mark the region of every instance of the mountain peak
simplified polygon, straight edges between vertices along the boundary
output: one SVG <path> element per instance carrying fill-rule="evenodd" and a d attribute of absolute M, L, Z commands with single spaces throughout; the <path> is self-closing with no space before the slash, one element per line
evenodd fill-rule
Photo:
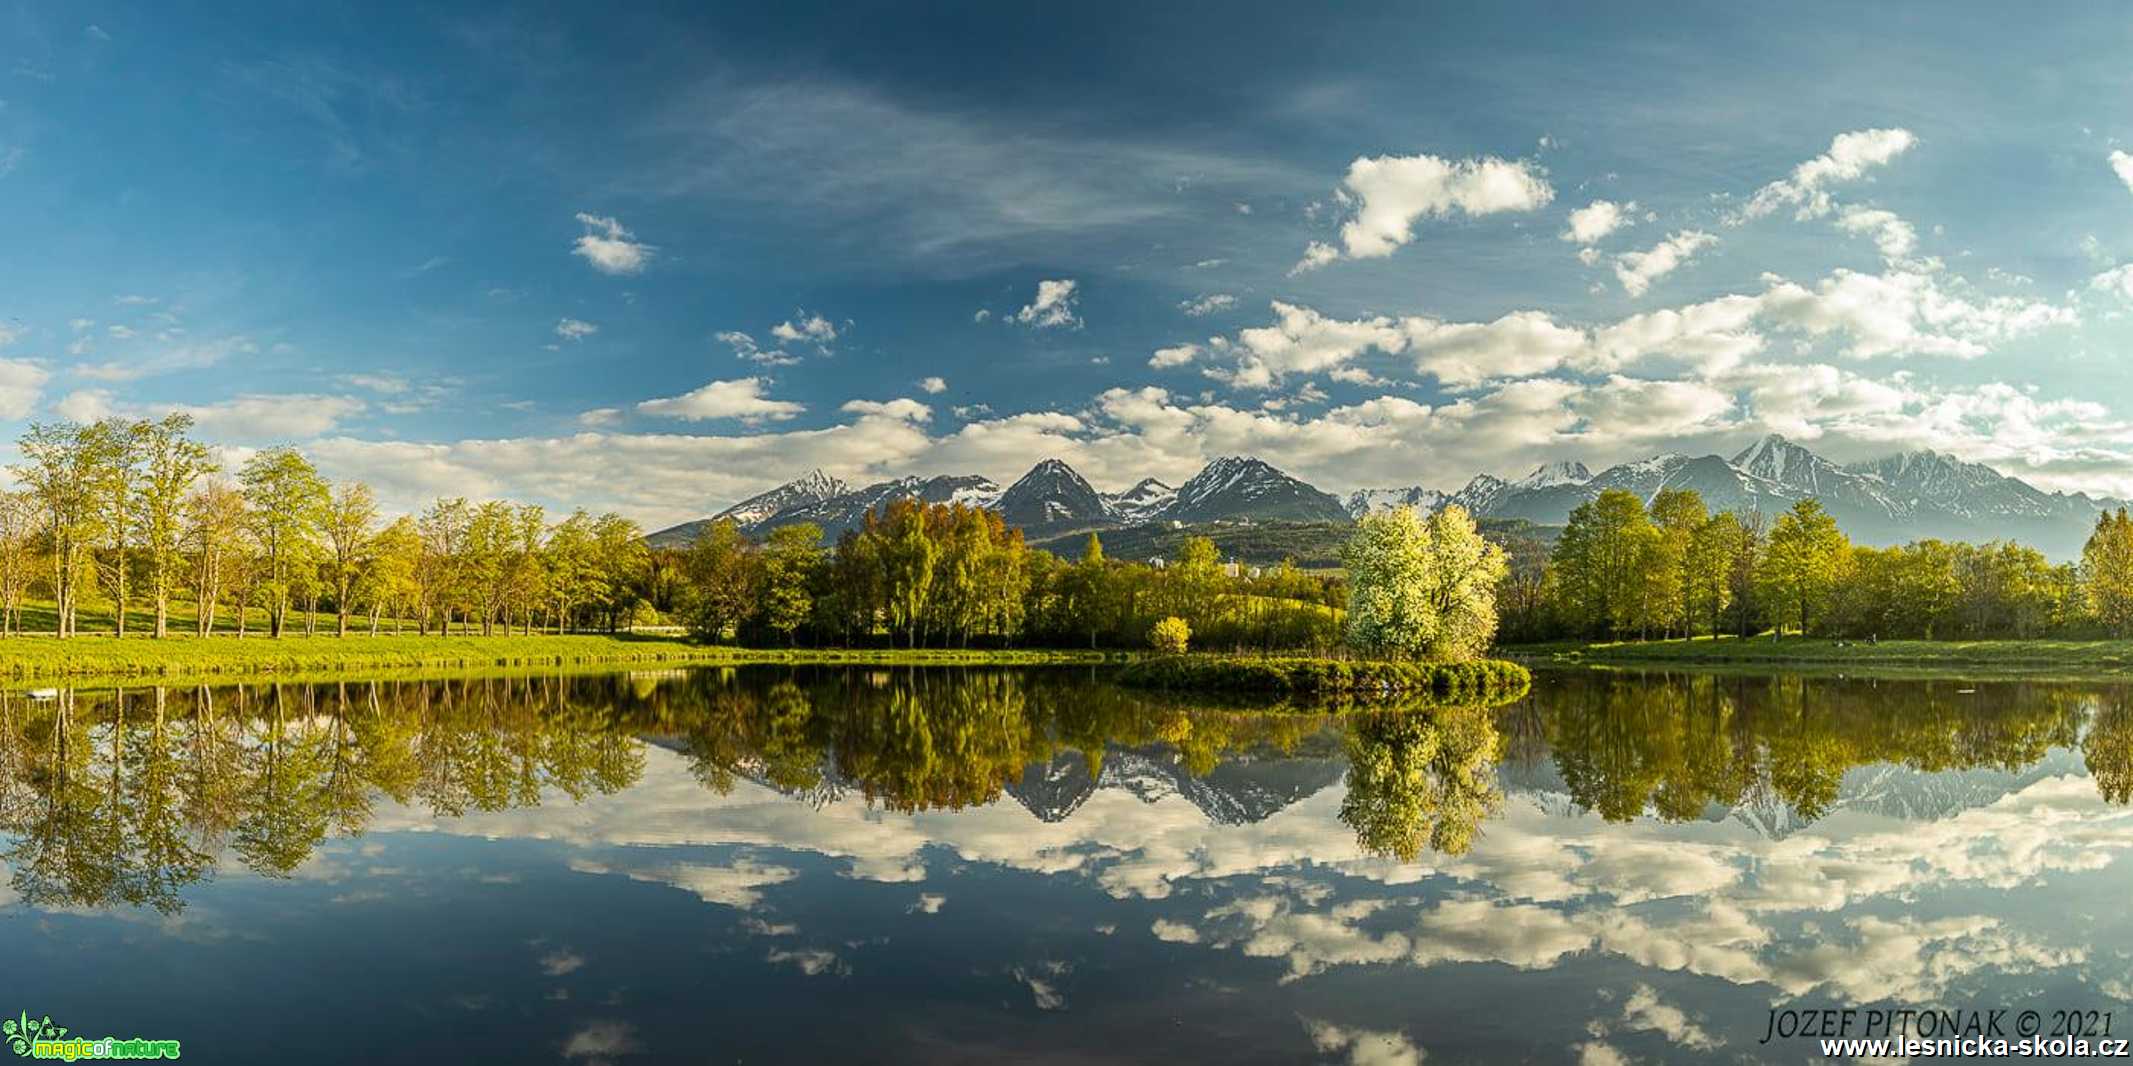
<path fill-rule="evenodd" d="M 1348 515 L 1338 499 L 1252 456 L 1221 456 L 1212 460 L 1176 491 L 1175 497 L 1160 516 L 1185 521 L 1204 521 L 1229 518 L 1299 520 L 1304 521 L 1343 521 Z"/>
<path fill-rule="evenodd" d="M 994 506 L 1008 524 L 1039 529 L 1099 524 L 1113 517 L 1112 505 L 1068 464 L 1056 458 L 1048 458 L 1040 462 L 999 496 Z"/>
<path fill-rule="evenodd" d="M 1571 460 L 1560 460 L 1542 465 L 1516 484 L 1519 488 L 1542 488 L 1563 485 L 1581 485 L 1591 480 L 1592 474 L 1582 462 Z"/>

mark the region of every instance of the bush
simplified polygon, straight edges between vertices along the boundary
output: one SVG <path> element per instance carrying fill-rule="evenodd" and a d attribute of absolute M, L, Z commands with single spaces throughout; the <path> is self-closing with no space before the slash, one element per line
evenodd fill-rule
<path fill-rule="evenodd" d="M 1190 625 L 1182 618 L 1171 616 L 1160 620 L 1151 627 L 1148 636 L 1150 645 L 1159 652 L 1181 656 L 1187 649 L 1191 635 Z"/>

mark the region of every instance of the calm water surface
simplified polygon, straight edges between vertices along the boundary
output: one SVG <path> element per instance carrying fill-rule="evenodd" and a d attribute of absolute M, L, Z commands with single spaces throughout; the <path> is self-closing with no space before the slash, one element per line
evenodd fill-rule
<path fill-rule="evenodd" d="M 1504 708 L 1269 714 L 1126 694 L 1086 670 L 762 670 L 18 693 L 0 698 L 0 1015 L 48 1016 L 77 1035 L 181 1039 L 186 1058 L 210 1062 L 380 1062 L 444 1056 L 484 1062 L 1312 1062 L 1805 1061 L 1812 1041 L 1762 1041 L 1772 1008 L 1836 1006 L 2116 1011 L 2115 1028 L 2132 1037 L 2133 931 L 2125 852 L 2133 846 L 2133 692 L 2120 686 L 1544 673 L 1529 698 Z"/>

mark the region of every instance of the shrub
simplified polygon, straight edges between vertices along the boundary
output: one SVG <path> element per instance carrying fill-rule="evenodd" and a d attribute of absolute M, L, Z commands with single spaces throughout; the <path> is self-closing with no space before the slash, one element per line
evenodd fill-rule
<path fill-rule="evenodd" d="M 1180 655 L 1186 651 L 1191 637 L 1191 628 L 1184 619 L 1172 615 L 1154 623 L 1148 634 L 1149 644 L 1156 650 L 1167 654 Z"/>
<path fill-rule="evenodd" d="M 1250 658 L 1204 655 L 1180 655 L 1140 661 L 1128 666 L 1117 676 L 1120 684 L 1141 688 L 1205 692 L 1251 692 L 1368 697 L 1423 697 L 1443 703 L 1502 703 L 1524 695 L 1531 682 L 1525 667 L 1506 661 L 1431 662 L 1294 658 Z"/>

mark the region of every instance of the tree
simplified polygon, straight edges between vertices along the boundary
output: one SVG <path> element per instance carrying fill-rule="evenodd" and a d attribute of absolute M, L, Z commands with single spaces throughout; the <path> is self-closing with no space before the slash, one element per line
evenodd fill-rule
<path fill-rule="evenodd" d="M 907 647 L 915 647 L 927 604 L 932 594 L 939 548 L 926 529 L 923 507 L 915 501 L 906 499 L 892 502 L 878 527 L 870 526 L 866 534 L 879 537 L 884 588 L 892 626 L 905 630 Z"/>
<path fill-rule="evenodd" d="M 640 583 L 645 575 L 649 556 L 643 537 L 643 529 L 635 522 L 608 511 L 595 519 L 592 527 L 596 576 L 594 601 L 606 614 L 608 631 L 612 632 L 628 623 L 630 614 L 638 604 Z"/>
<path fill-rule="evenodd" d="M 356 588 L 372 560 L 372 532 L 379 514 L 374 493 L 366 483 L 356 481 L 341 484 L 335 490 L 325 514 L 324 528 L 331 554 L 330 564 L 336 614 L 336 635 L 345 639 Z"/>
<path fill-rule="evenodd" d="M 34 423 L 17 444 L 24 461 L 9 468 L 16 479 L 27 487 L 44 511 L 52 560 L 57 635 L 62 638 L 74 635 L 79 593 L 85 582 L 83 559 L 101 533 L 106 515 L 97 505 L 95 487 L 101 458 L 94 437 L 80 423 Z"/>
<path fill-rule="evenodd" d="M 1797 622 L 1802 635 L 1806 635 L 1815 612 L 1825 603 L 1844 572 L 1850 553 L 1849 541 L 1816 499 L 1808 498 L 1800 501 L 1779 517 L 1770 534 L 1768 546 L 1758 567 L 1756 581 L 1773 605 L 1783 604 Z"/>
<path fill-rule="evenodd" d="M 1664 489 L 1653 498 L 1649 513 L 1657 535 L 1654 540 L 1646 585 L 1648 590 L 1649 618 L 1658 624 L 1663 633 L 1670 634 L 1678 628 L 1686 636 L 1694 618 L 1688 562 L 1693 535 L 1709 521 L 1708 511 L 1699 493 L 1691 489 Z"/>
<path fill-rule="evenodd" d="M 703 527 L 688 552 L 684 565 L 690 584 L 689 627 L 696 638 L 715 643 L 724 639 L 728 630 L 737 630 L 755 607 L 759 570 L 753 550 L 732 520 L 726 518 Z"/>
<path fill-rule="evenodd" d="M 369 565 L 364 569 L 360 588 L 368 602 L 370 633 L 376 636 L 381 612 L 390 605 L 396 618 L 396 631 L 419 601 L 417 574 L 423 551 L 422 539 L 414 519 L 402 515 L 370 539 Z"/>
<path fill-rule="evenodd" d="M 788 645 L 796 643 L 796 633 L 813 615 L 815 608 L 813 591 L 823 565 L 820 528 L 812 524 L 797 523 L 772 530 L 761 553 L 761 585 L 759 613 L 766 628 L 782 636 Z"/>
<path fill-rule="evenodd" d="M 185 530 L 185 505 L 197 480 L 217 469 L 205 445 L 188 438 L 194 419 L 185 413 L 172 413 L 158 421 L 137 423 L 132 435 L 140 452 L 139 482 L 134 517 L 148 554 L 150 588 L 154 606 L 154 637 L 167 636 L 168 601 L 179 563 L 179 551 Z"/>
<path fill-rule="evenodd" d="M 186 503 L 187 541 L 194 558 L 194 593 L 196 612 L 196 632 L 203 637 L 212 635 L 221 598 L 235 567 L 232 562 L 245 552 L 244 537 L 248 522 L 243 494 L 227 484 L 219 481 L 207 484 L 192 495 Z M 248 603 L 240 598 L 238 605 L 240 619 Z"/>
<path fill-rule="evenodd" d="M 1692 636 L 1695 618 L 1701 615 L 1708 618 L 1711 633 L 1715 637 L 1721 630 L 1721 616 L 1731 601 L 1733 588 L 1730 578 L 1739 557 L 1746 551 L 1748 534 L 1739 517 L 1731 512 L 1722 512 L 1707 519 L 1695 529 L 1689 540 L 1683 566 L 1685 598 L 1684 627 Z"/>
<path fill-rule="evenodd" d="M 1432 658 L 1458 661 L 1474 658 L 1489 647 L 1497 630 L 1496 589 L 1509 569 L 1503 549 L 1483 538 L 1465 509 L 1455 504 L 1440 508 L 1425 521 L 1429 562 L 1425 579 L 1425 600 L 1437 619 L 1433 636 L 1424 642 L 1424 653 Z"/>
<path fill-rule="evenodd" d="M 2114 635 L 2123 637 L 2133 632 L 2133 521 L 2122 506 L 2116 511 L 2100 515 L 2095 529 L 2084 546 L 2081 568 L 2089 608 Z"/>
<path fill-rule="evenodd" d="M 1346 617 L 1348 645 L 1365 654 L 1418 657 L 1438 642 L 1441 618 L 1431 598 L 1439 583 L 1431 546 L 1432 531 L 1411 507 L 1366 514 L 1343 549 L 1342 557 L 1349 576 L 1349 595 Z"/>
<path fill-rule="evenodd" d="M 34 541 L 38 524 L 38 517 L 35 499 L 27 492 L 0 491 L 0 635 L 20 632 L 22 604 L 36 563 Z"/>
<path fill-rule="evenodd" d="M 416 520 L 421 546 L 414 575 L 419 615 L 418 631 L 427 636 L 433 612 L 437 617 L 440 636 L 450 636 L 453 611 L 459 602 L 460 571 L 471 512 L 465 498 L 438 499 Z"/>
<path fill-rule="evenodd" d="M 1190 625 L 1183 619 L 1175 616 L 1170 616 L 1160 620 L 1151 627 L 1148 636 L 1149 645 L 1156 651 L 1167 654 L 1183 654 L 1187 649 L 1192 633 Z"/>
<path fill-rule="evenodd" d="M 1566 608 L 1573 622 L 1595 635 L 1617 635 L 1638 622 L 1645 598 L 1642 589 L 1644 568 L 1658 535 L 1637 496 L 1619 489 L 1606 489 L 1596 498 L 1573 509 L 1552 557 Z"/>
<path fill-rule="evenodd" d="M 119 418 L 108 418 L 84 427 L 81 437 L 90 456 L 89 489 L 97 509 L 102 513 L 100 526 L 110 550 L 98 562 L 97 573 L 113 603 L 115 634 L 124 637 L 131 598 L 129 592 L 135 524 L 135 500 L 141 486 L 142 430 L 146 423 L 129 423 Z"/>
<path fill-rule="evenodd" d="M 328 506 L 327 486 L 313 465 L 292 447 L 275 447 L 255 454 L 239 473 L 256 540 L 262 551 L 270 610 L 270 634 L 281 637 L 296 569 L 312 557 L 316 540 Z"/>

